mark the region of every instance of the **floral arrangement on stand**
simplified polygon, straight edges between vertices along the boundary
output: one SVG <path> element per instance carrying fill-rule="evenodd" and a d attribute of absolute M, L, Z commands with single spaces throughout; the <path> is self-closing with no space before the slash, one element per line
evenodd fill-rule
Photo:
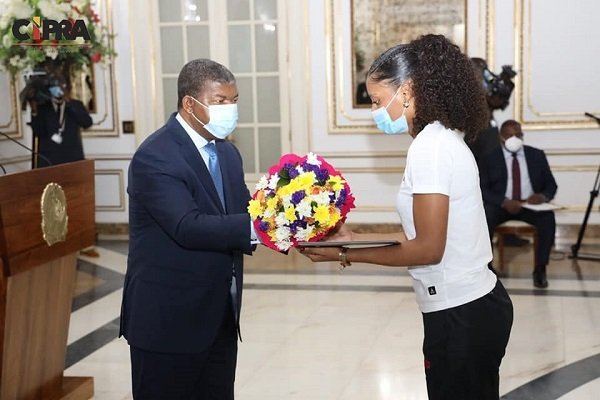
<path fill-rule="evenodd" d="M 271 166 L 268 176 L 261 177 L 256 187 L 256 191 L 249 205 L 248 209 L 257 234 L 263 244 L 277 251 L 284 252 L 304 241 L 318 241 L 326 235 L 340 222 L 345 221 L 347 214 L 354 206 L 354 198 L 347 183 L 340 172 L 336 170 L 320 156 L 310 153 L 303 157 L 293 154 L 288 154 L 281 157 L 278 165 Z"/>
<path fill-rule="evenodd" d="M 92 7 L 90 0 L 0 0 L 0 70 L 8 71 L 13 77 L 18 73 L 22 72 L 26 75 L 45 63 L 59 65 L 67 69 L 76 69 L 95 63 L 108 63 L 116 55 L 111 46 L 112 36 L 109 32 L 107 27 L 101 24 L 99 16 Z M 73 24 L 76 20 L 83 20 L 90 36 L 90 41 L 78 36 L 75 40 L 68 40 L 64 38 L 57 40 L 55 35 L 47 40 L 39 39 L 33 40 L 33 22 L 21 29 L 21 33 L 28 33 L 32 39 L 27 41 L 18 41 L 15 37 L 12 30 L 15 21 L 21 19 L 31 20 L 35 16 L 60 22 L 66 20 Z"/>

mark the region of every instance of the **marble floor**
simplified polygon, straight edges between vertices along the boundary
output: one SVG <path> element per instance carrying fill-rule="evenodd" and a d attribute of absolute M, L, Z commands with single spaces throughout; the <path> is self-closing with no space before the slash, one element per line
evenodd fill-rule
<path fill-rule="evenodd" d="M 294 251 L 287 256 L 268 251 L 263 248 L 246 260 L 246 267 L 242 331 L 244 341 L 240 344 L 236 386 L 237 400 L 414 400 L 427 399 L 421 349 L 422 335 L 422 320 L 414 299 L 409 276 L 404 269 L 355 264 L 341 272 L 333 263 L 312 264 Z M 558 242 L 548 272 L 550 286 L 547 290 L 534 289 L 531 278 L 533 258 L 531 246 L 504 249 L 508 276 L 502 279 L 514 302 L 515 319 L 510 341 L 500 372 L 502 398 L 508 400 L 579 400 L 600 398 L 600 263 L 592 261 L 572 261 L 564 255 L 571 241 Z M 98 244 L 99 258 L 81 257 L 69 333 L 66 376 L 94 376 L 97 400 L 131 400 L 129 354 L 126 340 L 117 338 L 122 285 L 126 265 L 127 241 L 101 240 Z"/>

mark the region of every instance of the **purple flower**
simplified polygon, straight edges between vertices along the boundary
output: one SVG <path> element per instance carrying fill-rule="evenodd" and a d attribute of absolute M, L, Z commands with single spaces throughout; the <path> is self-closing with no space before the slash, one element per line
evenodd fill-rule
<path fill-rule="evenodd" d="M 316 175 L 317 180 L 320 182 L 324 182 L 328 180 L 329 178 L 329 172 L 325 169 L 316 169 L 315 173 Z"/>
<path fill-rule="evenodd" d="M 340 189 L 340 193 L 337 200 L 335 204 L 337 208 L 341 208 L 341 207 L 346 201 L 347 197 L 347 193 L 345 188 Z"/>
<path fill-rule="evenodd" d="M 290 224 L 290 229 L 294 234 L 296 233 L 298 228 L 301 228 L 306 229 L 308 223 L 302 220 L 297 220 Z"/>
<path fill-rule="evenodd" d="M 299 173 L 295 167 L 294 167 L 289 170 L 289 175 L 290 179 L 292 179 L 296 178 L 299 174 Z"/>
<path fill-rule="evenodd" d="M 268 231 L 270 226 L 268 222 L 260 220 L 258 227 L 260 231 L 265 232 L 267 232 Z"/>
<path fill-rule="evenodd" d="M 305 196 L 305 192 L 303 191 L 298 191 L 294 193 L 293 192 L 291 199 L 291 203 L 294 205 L 296 205 L 300 203 Z"/>

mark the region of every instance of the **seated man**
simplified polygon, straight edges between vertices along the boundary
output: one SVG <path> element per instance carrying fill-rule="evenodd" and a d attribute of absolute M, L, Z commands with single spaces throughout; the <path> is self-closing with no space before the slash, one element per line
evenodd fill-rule
<path fill-rule="evenodd" d="M 550 201 L 556 194 L 557 186 L 544 152 L 530 146 L 523 146 L 523 135 L 520 124 L 514 120 L 507 120 L 502 125 L 500 130 L 499 139 L 502 146 L 498 148 L 479 160 L 480 182 L 490 237 L 492 241 L 494 229 L 503 222 L 510 220 L 521 220 L 536 227 L 538 235 L 538 262 L 534 267 L 533 278 L 534 285 L 539 288 L 547 288 L 546 268 L 554 241 L 556 225 L 554 211 L 533 211 L 522 207 L 523 203 L 538 204 Z"/>

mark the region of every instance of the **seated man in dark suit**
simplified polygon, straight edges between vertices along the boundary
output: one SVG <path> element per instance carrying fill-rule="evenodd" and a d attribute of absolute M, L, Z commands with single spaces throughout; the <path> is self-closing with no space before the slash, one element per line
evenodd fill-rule
<path fill-rule="evenodd" d="M 533 273 L 533 281 L 535 286 L 541 288 L 547 287 L 546 268 L 554 241 L 556 225 L 554 211 L 534 211 L 523 207 L 523 203 L 540 204 L 552 200 L 556 194 L 557 186 L 544 152 L 539 149 L 523 145 L 523 135 L 520 124 L 513 120 L 507 120 L 502 125 L 499 137 L 502 146 L 479 160 L 480 180 L 488 226 L 491 240 L 495 228 L 502 223 L 509 220 L 520 220 L 535 226 L 538 234 L 538 261 Z"/>

